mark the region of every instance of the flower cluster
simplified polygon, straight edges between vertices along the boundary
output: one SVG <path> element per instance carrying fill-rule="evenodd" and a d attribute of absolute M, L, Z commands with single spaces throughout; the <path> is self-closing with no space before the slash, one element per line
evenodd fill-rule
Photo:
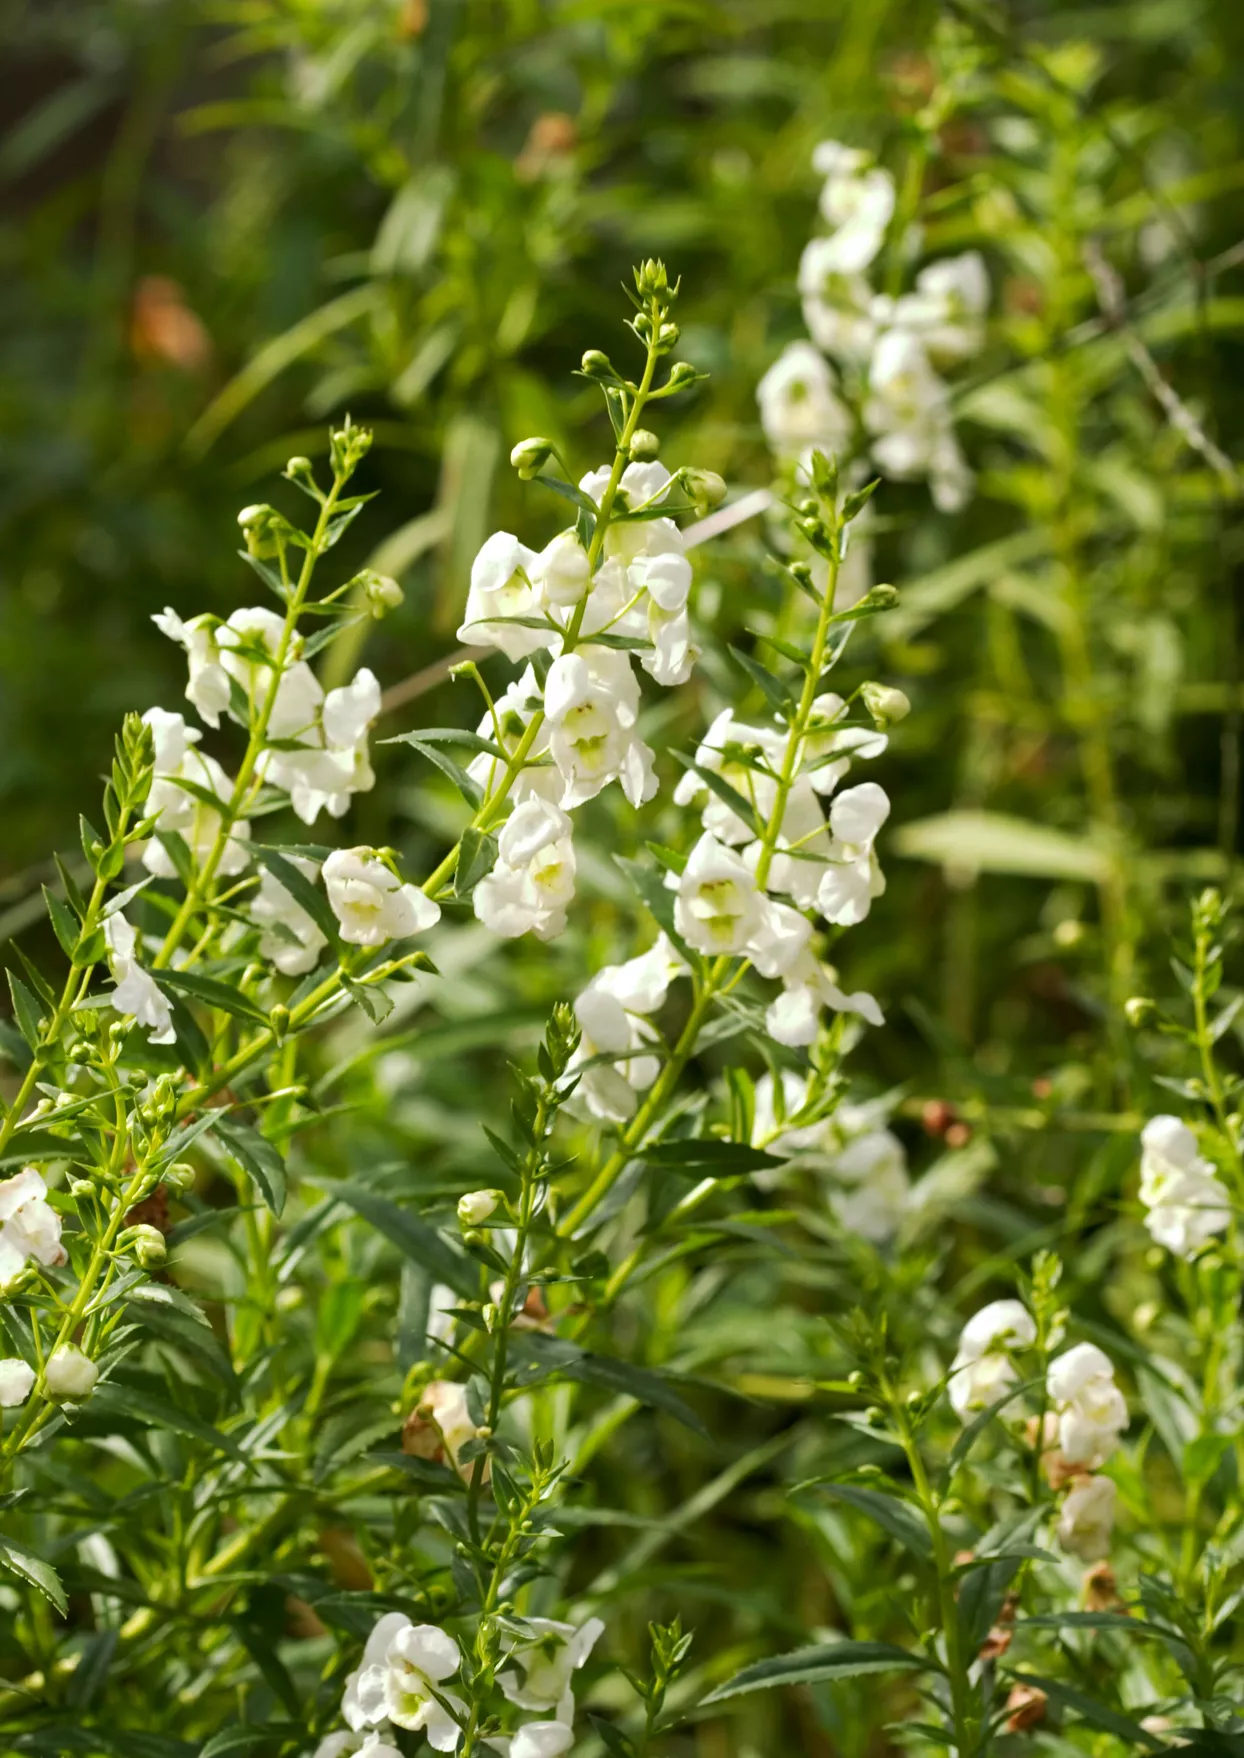
<path fill-rule="evenodd" d="M 1188 1126 L 1172 1115 L 1160 1115 L 1150 1120 L 1141 1134 L 1142 1147 L 1140 1197 L 1147 1211 L 1146 1225 L 1153 1239 L 1179 1257 L 1191 1258 L 1210 1238 L 1223 1231 L 1230 1221 L 1230 1197 L 1211 1163 L 1199 1154 L 1195 1135 Z"/>
<path fill-rule="evenodd" d="M 1065 1492 L 1055 1531 L 1062 1548 L 1091 1561 L 1108 1553 L 1117 1487 L 1111 1479 L 1095 1475 L 1116 1449 L 1129 1420 L 1126 1402 L 1115 1382 L 1112 1362 L 1096 1344 L 1080 1343 L 1051 1359 L 1044 1377 L 1045 1411 L 1043 1420 L 1032 1424 L 1033 1445 L 1041 1449 L 1043 1468 L 1053 1489 Z M 982 1308 L 964 1327 L 948 1381 L 949 1398 L 961 1422 L 990 1407 L 1004 1405 L 1021 1381 L 1015 1358 L 1038 1343 L 1038 1326 L 1022 1302 L 1004 1298 Z"/>
<path fill-rule="evenodd" d="M 940 372 L 971 357 L 982 348 L 990 288 L 982 258 L 975 252 L 932 262 L 918 272 L 913 291 L 898 297 L 877 290 L 869 277 L 896 223 L 894 179 L 864 152 L 827 140 L 814 149 L 813 164 L 824 179 L 819 208 L 830 231 L 807 244 L 798 270 L 803 312 L 812 340 L 790 343 L 762 380 L 757 392 L 762 422 L 769 445 L 781 457 L 803 462 L 814 447 L 845 454 L 854 442 L 885 475 L 898 479 L 927 478 L 937 506 L 950 512 L 964 505 L 972 480 L 954 434 L 948 388 Z M 905 237 L 891 237 L 891 252 L 903 251 Z"/>
<path fill-rule="evenodd" d="M 756 1083 L 752 1145 L 787 1162 L 791 1169 L 807 1169 L 825 1178 L 828 1203 L 842 1228 L 878 1245 L 892 1238 L 900 1226 L 912 1195 L 906 1153 L 901 1140 L 885 1125 L 883 1109 L 875 1104 L 856 1104 L 819 1093 L 816 1073 L 801 1077 L 786 1069 L 778 1082 L 768 1073 Z M 758 1183 L 771 1186 L 782 1174 L 764 1170 L 754 1174 Z"/>

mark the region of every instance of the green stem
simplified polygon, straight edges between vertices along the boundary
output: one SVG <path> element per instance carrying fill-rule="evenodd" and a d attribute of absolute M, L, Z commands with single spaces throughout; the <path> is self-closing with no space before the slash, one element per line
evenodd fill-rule
<path fill-rule="evenodd" d="M 973 1758 L 978 1749 L 970 1704 L 970 1688 L 964 1660 L 951 1563 L 936 1501 L 916 1438 L 911 1429 L 905 1407 L 896 1401 L 892 1405 L 892 1417 L 902 1443 L 931 1542 L 936 1580 L 938 1614 L 945 1640 L 946 1668 L 950 1689 L 955 1748 L 958 1758 Z"/>

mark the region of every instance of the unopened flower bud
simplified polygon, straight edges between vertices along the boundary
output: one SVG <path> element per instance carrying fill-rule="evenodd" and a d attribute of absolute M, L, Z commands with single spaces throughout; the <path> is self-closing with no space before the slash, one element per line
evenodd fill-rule
<path fill-rule="evenodd" d="M 259 504 L 246 507 L 238 515 L 238 523 L 242 530 L 248 553 L 259 560 L 276 556 L 287 541 L 291 528 L 287 520 L 269 505 Z"/>
<path fill-rule="evenodd" d="M 725 480 L 717 473 L 712 471 L 689 468 L 680 473 L 687 493 L 697 508 L 706 511 L 718 505 L 724 500 L 727 490 Z"/>
<path fill-rule="evenodd" d="M 510 462 L 522 479 L 528 480 L 537 476 L 552 456 L 554 449 L 553 442 L 545 437 L 530 437 L 516 444 L 510 453 Z M 585 357 L 584 370 L 588 370 Z"/>
<path fill-rule="evenodd" d="M 490 1302 L 483 1307 L 481 1316 L 487 1331 L 491 1334 L 496 1328 L 500 1315 L 498 1306 L 494 1303 Z"/>
<path fill-rule="evenodd" d="M 330 457 L 334 473 L 340 477 L 348 477 L 371 448 L 373 437 L 372 430 L 354 424 L 347 415 L 343 428 L 330 432 Z"/>
<path fill-rule="evenodd" d="M 632 459 L 639 460 L 655 459 L 659 455 L 660 443 L 657 435 L 646 429 L 637 429 L 631 438 L 630 451 Z"/>
<path fill-rule="evenodd" d="M 667 351 L 675 346 L 680 336 L 680 330 L 678 325 L 672 322 L 662 323 L 656 337 L 657 343 L 660 348 Z"/>
<path fill-rule="evenodd" d="M 390 610 L 398 608 L 404 602 L 404 591 L 396 579 L 366 568 L 356 576 L 353 585 L 361 590 L 373 618 L 380 621 Z"/>
<path fill-rule="evenodd" d="M 861 695 L 867 709 L 877 726 L 884 730 L 888 725 L 902 720 L 909 714 L 911 705 L 905 693 L 898 688 L 867 681 L 862 687 Z"/>
<path fill-rule="evenodd" d="M 55 1349 L 46 1364 L 44 1378 L 47 1394 L 53 1399 L 80 1402 L 90 1396 L 98 1378 L 98 1368 L 76 1345 L 66 1344 Z"/>
<path fill-rule="evenodd" d="M 71 1195 L 76 1199 L 80 1200 L 93 1196 L 95 1191 L 95 1183 L 89 1178 L 77 1177 L 70 1180 L 68 1188 Z"/>
<path fill-rule="evenodd" d="M 700 376 L 696 368 L 686 361 L 674 362 L 670 370 L 668 381 L 669 386 L 676 389 L 686 388 L 696 383 Z"/>
<path fill-rule="evenodd" d="M 1126 1001 L 1124 1007 L 1125 1016 L 1132 1027 L 1138 1027 L 1147 1022 L 1154 1012 L 1156 1005 L 1151 997 L 1133 996 Z"/>
<path fill-rule="evenodd" d="M 661 296 L 670 292 L 665 264 L 658 259 L 647 259 L 634 270 L 635 287 L 641 297 Z"/>
<path fill-rule="evenodd" d="M 315 489 L 314 473 L 311 460 L 304 456 L 296 456 L 288 460 L 283 475 L 290 480 Z"/>
<path fill-rule="evenodd" d="M 164 1182 L 175 1190 L 184 1191 L 192 1188 L 196 1177 L 195 1169 L 189 1162 L 179 1161 L 169 1166 L 164 1174 Z"/>
<path fill-rule="evenodd" d="M 283 1040 L 290 1023 L 290 1013 L 288 1007 L 278 1002 L 270 1009 L 268 1017 L 270 1028 L 278 1044 Z"/>
<path fill-rule="evenodd" d="M 598 380 L 611 381 L 616 379 L 617 375 L 609 359 L 600 349 L 589 349 L 582 355 L 581 370 L 587 376 Z"/>
<path fill-rule="evenodd" d="M 866 606 L 871 610 L 889 608 L 898 602 L 899 593 L 892 584 L 877 584 L 859 602 L 861 606 Z"/>
<path fill-rule="evenodd" d="M 457 1213 L 460 1224 L 464 1227 L 474 1227 L 479 1225 L 495 1212 L 502 1194 L 494 1189 L 480 1189 L 463 1195 L 459 1200 L 457 1206 Z"/>
<path fill-rule="evenodd" d="M 141 1224 L 132 1229 L 131 1240 L 134 1258 L 142 1268 L 150 1270 L 158 1267 L 164 1262 L 167 1255 L 167 1244 L 164 1236 L 157 1227 L 147 1224 Z"/>

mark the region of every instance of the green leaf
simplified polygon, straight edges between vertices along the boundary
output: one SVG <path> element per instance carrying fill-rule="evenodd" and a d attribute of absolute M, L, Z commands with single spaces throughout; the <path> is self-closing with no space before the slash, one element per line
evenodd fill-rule
<path fill-rule="evenodd" d="M 433 744 L 425 742 L 416 734 L 405 735 L 404 741 L 426 758 L 447 776 L 464 799 L 473 808 L 478 808 L 483 798 L 483 791 L 460 765 Z"/>
<path fill-rule="evenodd" d="M 759 837 L 763 836 L 764 830 L 751 803 L 719 774 L 694 760 L 685 758 L 680 753 L 674 752 L 676 759 L 686 767 L 695 772 L 716 795 Z"/>
<path fill-rule="evenodd" d="M 88 1639 L 68 1683 L 65 1694 L 65 1701 L 71 1708 L 80 1709 L 88 1707 L 102 1693 L 117 1647 L 119 1636 L 117 1629 L 105 1628 Z"/>
<path fill-rule="evenodd" d="M 623 856 L 614 856 L 615 863 L 626 875 L 638 895 L 658 924 L 683 954 L 689 958 L 693 957 L 677 932 L 674 919 L 674 902 L 676 894 L 664 884 L 660 875 L 651 866 Z"/>
<path fill-rule="evenodd" d="M 708 1432 L 698 1416 L 662 1375 L 625 1361 L 588 1352 L 566 1339 L 532 1332 L 514 1343 L 515 1358 L 525 1358 L 538 1368 L 541 1378 L 560 1378 L 593 1385 L 634 1398 L 639 1403 L 661 1410 L 698 1434 L 706 1437 Z"/>
<path fill-rule="evenodd" d="M 745 1668 L 702 1700 L 702 1705 L 712 1704 L 751 1691 L 837 1679 L 897 1670 L 930 1670 L 930 1663 L 919 1656 L 889 1643 L 845 1640 L 841 1642 L 822 1644 L 774 1657 Z"/>
<path fill-rule="evenodd" d="M 352 1181 L 324 1181 L 324 1188 L 335 1197 L 345 1201 L 405 1255 L 429 1271 L 436 1281 L 446 1284 L 466 1299 L 473 1300 L 479 1297 L 479 1278 L 471 1262 L 437 1230 L 380 1194 Z"/>
<path fill-rule="evenodd" d="M 491 833 L 472 826 L 466 829 L 462 836 L 454 880 L 455 896 L 463 900 L 468 899 L 477 883 L 491 870 L 497 859 L 498 839 Z"/>
<path fill-rule="evenodd" d="M 8 978 L 14 1013 L 23 1038 L 32 1051 L 37 1051 L 40 1041 L 42 1013 L 31 992 L 14 972 L 9 970 Z"/>
<path fill-rule="evenodd" d="M 1039 878 L 1060 878 L 1100 884 L 1112 871 L 1108 852 L 1087 839 L 1017 817 L 982 811 L 957 811 L 941 814 L 899 827 L 891 838 L 891 847 L 906 858 L 936 863 L 968 873 L 1006 873 Z"/>
<path fill-rule="evenodd" d="M 79 924 L 66 904 L 45 884 L 42 888 L 45 902 L 57 939 L 67 958 L 72 962 L 79 937 Z"/>
<path fill-rule="evenodd" d="M 727 1177 L 766 1168 L 779 1169 L 787 1164 L 781 1158 L 751 1147 L 746 1142 L 709 1139 L 664 1141 L 635 1150 L 635 1156 L 656 1167 L 684 1170 L 695 1176 L 710 1175 Z"/>
<path fill-rule="evenodd" d="M 111 1380 L 97 1387 L 87 1408 L 90 1420 L 110 1417 L 138 1421 L 154 1428 L 175 1432 L 225 1454 L 237 1462 L 243 1462 L 243 1456 L 232 1439 L 208 1423 L 172 1404 L 131 1386 Z"/>
<path fill-rule="evenodd" d="M 932 1556 L 932 1542 L 926 1527 L 919 1517 L 905 1502 L 894 1496 L 853 1484 L 837 1483 L 823 1486 L 828 1495 L 860 1510 L 913 1554 L 924 1561 Z"/>
<path fill-rule="evenodd" d="M 341 979 L 342 988 L 363 1011 L 373 1024 L 380 1024 L 393 1010 L 394 1003 L 380 986 L 361 983 L 343 973 Z"/>
<path fill-rule="evenodd" d="M 64 1617 L 68 1609 L 64 1588 L 56 1571 L 50 1564 L 0 1535 L 0 1564 L 42 1593 Z"/>
<path fill-rule="evenodd" d="M 297 867 L 286 851 L 250 841 L 243 846 L 268 870 L 312 920 L 331 946 L 339 948 L 339 926 L 324 892 Z"/>
<path fill-rule="evenodd" d="M 268 1024 L 267 1014 L 245 995 L 222 980 L 197 973 L 168 969 L 152 973 L 160 987 L 241 1019 L 263 1026 Z"/>
<path fill-rule="evenodd" d="M 48 1129 L 34 1125 L 25 1125 L 16 1130 L 0 1154 L 0 1167 L 13 1164 L 38 1163 L 59 1159 L 77 1158 L 81 1151 L 80 1143 L 71 1138 L 63 1138 L 53 1134 Z"/>
<path fill-rule="evenodd" d="M 1166 1751 L 1161 1740 L 1148 1732 L 1123 1712 L 1102 1704 L 1066 1683 L 1028 1672 L 1012 1672 L 1009 1676 L 1035 1686 L 1056 1702 L 1074 1711 L 1091 1726 L 1116 1735 L 1133 1746 L 1156 1752 Z"/>
<path fill-rule="evenodd" d="M 227 1150 L 249 1176 L 269 1209 L 278 1216 L 282 1211 L 286 1196 L 286 1175 L 284 1161 L 274 1145 L 253 1128 L 233 1118 L 221 1115 L 215 1121 L 215 1132 Z"/>
<path fill-rule="evenodd" d="M 752 657 L 731 644 L 728 649 L 732 657 L 762 691 L 772 710 L 779 718 L 788 719 L 794 705 L 794 700 L 788 686 Z"/>
<path fill-rule="evenodd" d="M 487 754 L 501 761 L 506 761 L 506 754 L 493 740 L 462 728 L 424 728 L 378 741 L 381 745 L 406 744 L 416 742 L 423 744 L 454 744 L 477 753 Z"/>

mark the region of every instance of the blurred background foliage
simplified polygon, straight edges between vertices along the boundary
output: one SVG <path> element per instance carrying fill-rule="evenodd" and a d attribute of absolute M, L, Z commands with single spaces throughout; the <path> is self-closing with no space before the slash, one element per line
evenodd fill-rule
<path fill-rule="evenodd" d="M 644 1422 L 628 1425 L 601 1465 L 600 1501 L 656 1517 L 700 1497 L 693 1537 L 584 1538 L 576 1585 L 626 1580 L 637 1648 L 644 1618 L 715 1601 L 718 1638 L 750 1656 L 844 1619 L 860 1634 L 891 1627 L 877 1544 L 834 1524 L 775 1526 L 774 1457 L 789 1482 L 827 1467 L 814 1426 L 787 1432 L 827 1351 L 819 1311 L 883 1299 L 911 1341 L 949 1328 L 927 1305 L 938 1218 L 954 1205 L 968 1280 L 1057 1230 L 1070 1191 L 1075 1222 L 1114 1211 L 1149 1087 L 1117 1025 L 1119 1003 L 1148 978 L 1172 902 L 1206 879 L 1230 880 L 1239 841 L 1239 504 L 1244 316 L 1244 14 L 1234 0 L 1121 0 L 1096 6 L 1018 2 L 987 13 L 904 0 L 98 0 L 4 6 L 0 349 L 0 765 L 2 929 L 39 951 L 37 885 L 52 847 L 67 848 L 121 711 L 179 703 L 183 662 L 148 620 L 164 604 L 225 615 L 252 595 L 233 521 L 248 501 L 287 503 L 276 473 L 291 453 L 321 454 L 330 418 L 347 410 L 377 430 L 366 487 L 382 490 L 342 547 L 345 572 L 370 560 L 406 585 L 403 610 L 326 659 L 334 682 L 362 657 L 394 694 L 386 731 L 476 717 L 434 667 L 451 651 L 473 553 L 498 525 L 540 543 L 561 520 L 508 470 L 510 445 L 545 431 L 591 468 L 607 447 L 596 393 L 570 376 L 585 346 L 620 348 L 618 284 L 638 257 L 660 253 L 683 278 L 684 354 L 713 378 L 671 416 L 662 456 L 719 470 L 737 490 L 769 481 L 754 385 L 784 342 L 803 333 L 794 274 L 816 210 L 810 148 L 827 135 L 872 147 L 902 175 L 939 22 L 970 20 L 988 71 L 918 174 L 929 250 L 983 249 L 995 287 L 990 346 L 957 399 L 979 492 L 959 516 L 934 516 L 922 487 L 885 487 L 874 531 L 874 574 L 900 586 L 901 609 L 857 642 L 859 670 L 903 684 L 915 704 L 878 773 L 895 799 L 889 883 L 848 973 L 891 1013 L 859 1055 L 877 1088 L 903 1083 L 906 1140 L 940 1181 L 915 1248 L 888 1276 L 835 1243 L 780 1271 L 739 1243 L 697 1287 L 676 1263 L 615 1321 L 628 1352 L 732 1381 L 760 1403 L 714 1411 L 709 1428 L 732 1435 L 706 1492 L 703 1451 Z M 629 938 L 635 907 L 598 849 L 634 847 L 634 815 L 598 800 L 586 813 L 574 931 L 553 946 L 499 950 L 470 924 L 422 998 L 418 1062 L 400 1012 L 378 1035 L 356 1020 L 329 1046 L 320 1096 L 360 1107 L 313 1150 L 334 1167 L 421 1162 L 430 1199 L 487 1182 L 477 1117 L 504 1104 L 495 1047 L 530 1044 L 547 1007 Z M 648 738 L 682 750 L 736 685 L 720 656 L 727 640 L 786 613 L 765 569 L 767 533 L 757 521 L 705 555 L 696 591 L 711 658 Z M 337 1362 L 367 1326 L 417 1352 L 425 1292 L 376 1277 L 377 1238 L 340 1229 L 318 1349 Z M 417 872 L 441 849 L 458 808 L 396 749 L 377 752 L 378 788 L 356 805 L 354 840 L 397 845 Z M 785 1749 L 864 1751 L 865 1687 L 789 1707 Z M 1185 443 L 1144 362 L 1195 412 L 1201 444 Z M 766 1752 L 779 1749 L 767 1702 L 739 1718 Z M 703 1758 L 748 1750 L 710 1722 L 693 1749 Z M 1110 1262 L 1110 1234 L 1076 1264 L 1076 1294 Z M 205 1251 L 183 1274 L 222 1288 L 231 1271 Z M 753 1317 L 788 1294 L 763 1340 Z"/>

